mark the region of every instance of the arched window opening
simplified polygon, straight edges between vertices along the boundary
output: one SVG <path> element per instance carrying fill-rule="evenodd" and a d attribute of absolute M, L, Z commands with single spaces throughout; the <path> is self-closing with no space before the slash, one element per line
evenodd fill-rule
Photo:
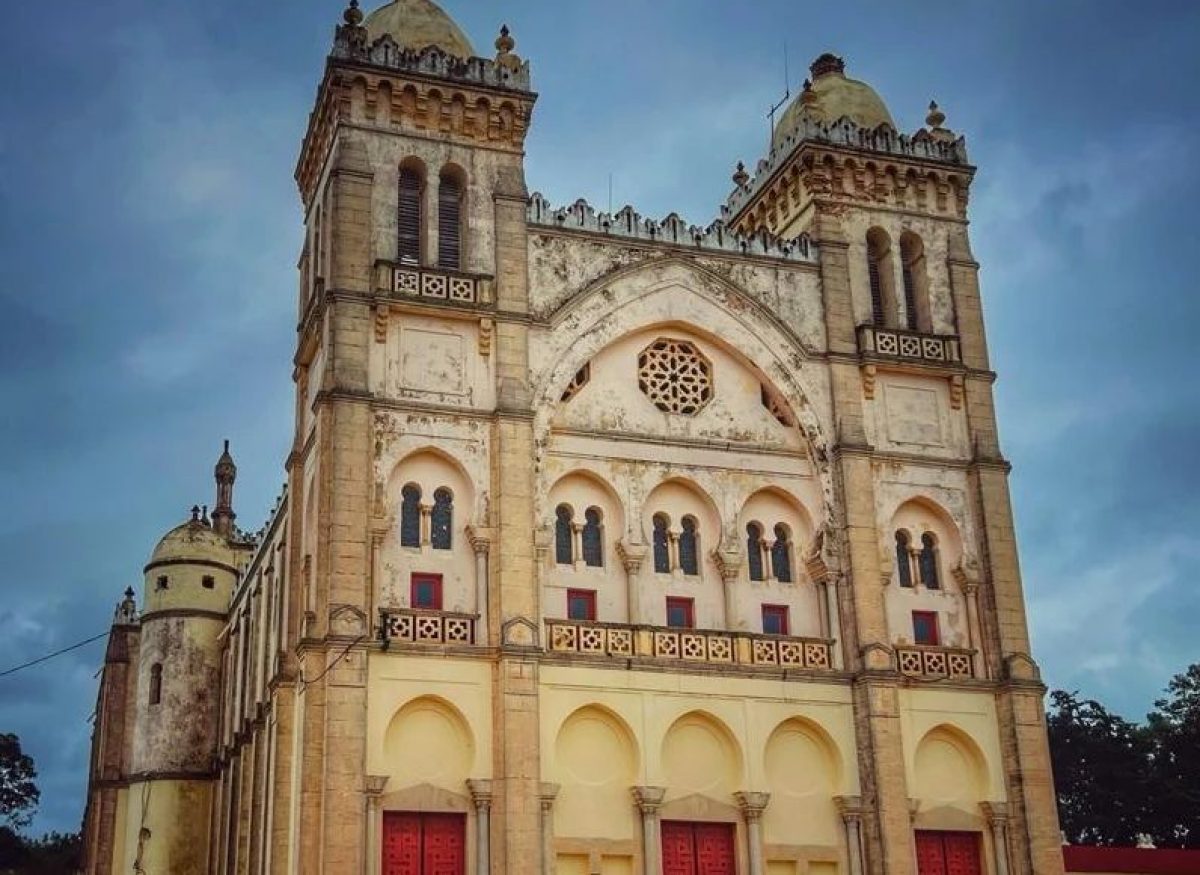
<path fill-rule="evenodd" d="M 421 264 L 422 190 L 422 178 L 418 171 L 411 167 L 402 167 L 399 173 L 397 227 L 398 240 L 397 249 L 397 259 L 401 264 L 416 265 Z"/>
<path fill-rule="evenodd" d="M 910 588 L 914 585 L 912 572 L 910 552 L 910 537 L 907 532 L 900 530 L 895 533 L 896 549 L 896 564 L 900 587 Z"/>
<path fill-rule="evenodd" d="M 420 487 L 415 484 L 408 484 L 402 488 L 402 497 L 400 517 L 401 547 L 421 547 L 421 511 L 420 507 L 421 491 Z"/>
<path fill-rule="evenodd" d="M 669 529 L 669 519 L 663 514 L 656 514 L 653 518 L 653 535 L 652 540 L 654 567 L 655 573 L 669 573 L 671 569 L 668 527 Z"/>
<path fill-rule="evenodd" d="M 679 537 L 679 565 L 685 575 L 694 576 L 699 575 L 699 550 L 697 524 L 695 518 L 689 516 L 682 519 L 682 530 Z"/>
<path fill-rule="evenodd" d="M 453 501 L 451 491 L 443 487 L 434 492 L 434 504 L 431 516 L 431 542 L 433 549 L 446 550 L 452 549 L 452 531 Z"/>
<path fill-rule="evenodd" d="M 555 559 L 557 565 L 573 565 L 572 509 L 567 505 L 563 504 L 558 506 L 556 510 L 555 531 Z"/>
<path fill-rule="evenodd" d="M 462 209 L 462 185 L 460 179 L 452 171 L 446 170 L 441 174 L 438 195 L 438 267 L 455 270 L 461 269 Z"/>
<path fill-rule="evenodd" d="M 781 523 L 776 525 L 774 529 L 775 539 L 771 549 L 771 559 L 774 576 L 779 582 L 786 583 L 793 582 L 791 563 L 790 537 L 787 527 Z"/>
<path fill-rule="evenodd" d="M 941 589 L 938 566 L 936 540 L 931 533 L 927 532 L 921 536 L 922 547 L 918 559 L 921 583 L 929 589 Z"/>
<path fill-rule="evenodd" d="M 595 507 L 590 507 L 585 513 L 585 522 L 582 532 L 581 542 L 583 559 L 585 564 L 590 567 L 603 567 L 603 531 L 601 511 Z"/>
<path fill-rule="evenodd" d="M 867 235 L 867 243 L 868 275 L 870 288 L 872 315 L 872 323 L 877 326 L 894 325 L 896 309 L 895 303 L 893 271 L 890 239 L 882 229 L 872 228 Z"/>
<path fill-rule="evenodd" d="M 161 703 L 162 687 L 162 677 L 163 667 L 161 663 L 156 663 L 151 666 L 150 672 L 149 701 L 149 705 L 157 705 Z"/>
<path fill-rule="evenodd" d="M 933 330 L 923 243 L 918 236 L 910 232 L 906 232 L 900 236 L 900 246 L 906 310 L 906 323 L 909 329 L 929 332 Z"/>
<path fill-rule="evenodd" d="M 747 556 L 749 575 L 751 581 L 764 581 L 765 575 L 763 557 L 762 528 L 759 524 L 751 522 L 746 528 L 747 534 L 746 550 Z"/>

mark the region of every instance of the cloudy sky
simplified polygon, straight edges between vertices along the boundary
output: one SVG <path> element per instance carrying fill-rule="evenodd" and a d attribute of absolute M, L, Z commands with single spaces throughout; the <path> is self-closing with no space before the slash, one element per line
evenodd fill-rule
<path fill-rule="evenodd" d="M 611 172 L 617 201 L 659 217 L 673 210 L 700 224 L 714 217 L 736 160 L 756 161 L 767 140 L 766 109 L 782 95 L 785 40 L 795 85 L 808 61 L 827 49 L 845 56 L 850 74 L 875 84 L 903 129 L 916 130 L 930 98 L 937 98 L 981 169 L 972 196 L 973 238 L 982 273 L 1006 452 L 1015 464 L 1013 485 L 1036 650 L 1049 684 L 1095 696 L 1132 719 L 1143 715 L 1171 674 L 1198 660 L 1200 517 L 1198 485 L 1200 287 L 1187 273 L 1200 248 L 1193 206 L 1200 197 L 1200 4 L 1189 2 L 816 2 L 812 0 L 448 0 L 447 6 L 483 50 L 506 20 L 533 67 L 539 102 L 529 146 L 529 184 L 560 204 L 584 196 L 604 205 Z M 0 253 L 0 492 L 9 508 L 0 520 L 0 670 L 105 630 L 121 590 L 135 584 L 155 539 L 195 502 L 211 501 L 211 471 L 222 437 L 232 439 L 239 466 L 239 521 L 256 529 L 279 490 L 292 410 L 290 377 L 300 213 L 291 170 L 340 7 L 338 0 L 63 0 L 6 4 L 0 42 Z M 35 830 L 79 827 L 100 643 L 0 681 L 0 731 L 17 731 L 39 764 L 44 799 Z"/>

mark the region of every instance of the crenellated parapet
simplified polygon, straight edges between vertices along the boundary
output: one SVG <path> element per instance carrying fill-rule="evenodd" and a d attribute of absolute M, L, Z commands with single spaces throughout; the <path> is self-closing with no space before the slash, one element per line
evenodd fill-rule
<path fill-rule="evenodd" d="M 554 228 L 711 252 L 780 259 L 814 264 L 818 258 L 817 247 L 807 234 L 802 234 L 791 240 L 783 240 L 764 232 L 747 235 L 736 233 L 720 218 L 704 228 L 689 224 L 673 212 L 660 221 L 643 217 L 630 205 L 612 214 L 597 211 L 583 198 L 568 207 L 553 208 L 548 200 L 538 192 L 529 199 L 527 219 L 531 226 Z"/>
<path fill-rule="evenodd" d="M 389 35 L 384 35 L 369 45 L 352 39 L 346 32 L 347 28 L 339 28 L 330 57 L 335 60 L 383 68 L 402 73 L 435 78 L 488 88 L 531 92 L 530 64 L 527 60 L 514 65 L 480 57 L 456 58 L 433 45 L 418 51 L 403 48 Z"/>
<path fill-rule="evenodd" d="M 846 116 L 828 125 L 810 116 L 801 116 L 794 129 L 758 164 L 752 177 L 742 169 L 735 176 L 735 187 L 721 211 L 730 226 L 744 231 L 771 226 L 784 214 L 794 212 L 804 200 L 813 197 L 883 205 L 957 217 L 965 217 L 968 188 L 975 169 L 968 162 L 965 139 L 938 125 L 907 136 L 884 123 L 874 128 L 862 127 Z"/>

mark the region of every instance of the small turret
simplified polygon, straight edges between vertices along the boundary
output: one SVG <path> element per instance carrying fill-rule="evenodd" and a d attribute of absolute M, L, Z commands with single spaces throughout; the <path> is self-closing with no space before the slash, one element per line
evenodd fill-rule
<path fill-rule="evenodd" d="M 224 450 L 215 467 L 214 473 L 217 487 L 216 501 L 212 515 L 213 529 L 220 535 L 227 538 L 233 534 L 233 523 L 236 517 L 233 507 L 233 489 L 237 474 L 237 468 L 229 451 L 229 440 L 224 441 Z"/>

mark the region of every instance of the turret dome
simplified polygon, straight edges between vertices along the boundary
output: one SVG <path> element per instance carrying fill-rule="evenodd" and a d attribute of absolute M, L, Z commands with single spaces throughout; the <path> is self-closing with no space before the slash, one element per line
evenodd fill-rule
<path fill-rule="evenodd" d="M 148 568 L 161 564 L 185 562 L 214 562 L 227 565 L 233 560 L 228 540 L 196 516 L 196 517 L 166 533 L 153 551 Z"/>
<path fill-rule="evenodd" d="M 365 21 L 369 41 L 372 42 L 387 34 L 402 48 L 417 51 L 431 46 L 435 46 L 450 55 L 461 58 L 471 58 L 476 54 L 469 40 L 460 27 L 432 0 L 394 0 L 369 15 Z"/>
<path fill-rule="evenodd" d="M 845 116 L 861 127 L 874 128 L 882 124 L 895 125 L 887 107 L 876 91 L 867 83 L 845 76 L 845 62 L 839 57 L 826 53 L 817 58 L 810 68 L 812 79 L 806 84 L 805 89 L 786 109 L 775 128 L 771 148 L 778 148 L 784 140 L 796 130 L 805 114 L 818 121 L 827 124 L 835 122 Z"/>

